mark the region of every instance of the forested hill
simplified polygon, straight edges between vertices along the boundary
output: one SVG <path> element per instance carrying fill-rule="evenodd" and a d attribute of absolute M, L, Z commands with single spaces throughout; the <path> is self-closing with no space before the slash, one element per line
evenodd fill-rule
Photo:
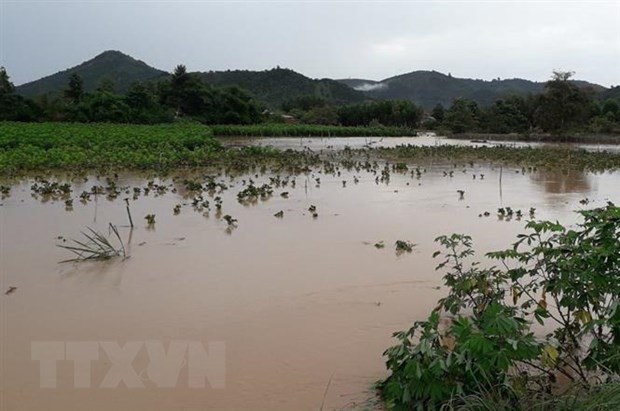
<path fill-rule="evenodd" d="M 620 101 L 620 86 L 617 86 L 613 87 L 612 85 L 612 88 L 606 90 L 601 93 L 601 99 L 605 100 L 608 99 L 614 99 Z"/>
<path fill-rule="evenodd" d="M 164 71 L 159 70 L 118 51 L 105 51 L 92 59 L 71 68 L 23 85 L 16 87 L 16 91 L 23 96 L 32 97 L 39 95 L 58 92 L 67 88 L 71 73 L 77 73 L 83 81 L 85 91 L 94 91 L 104 79 L 110 79 L 114 84 L 115 90 L 119 92 L 125 92 L 133 82 L 152 80 L 169 74 Z"/>
<path fill-rule="evenodd" d="M 283 103 L 302 97 L 313 96 L 335 105 L 361 102 L 369 98 L 366 95 L 334 80 L 328 79 L 312 79 L 289 69 L 275 68 L 270 70 L 260 71 L 252 71 L 244 70 L 200 72 L 194 73 L 204 81 L 214 86 L 237 86 L 246 90 L 263 103 L 273 108 L 280 108 Z M 95 90 L 106 79 L 112 80 L 116 92 L 125 93 L 133 82 L 155 80 L 170 76 L 167 72 L 154 68 L 119 51 L 107 51 L 77 66 L 17 87 L 18 94 L 29 97 L 58 92 L 67 88 L 70 74 L 77 73 L 83 81 L 84 90 L 88 92 Z"/>
<path fill-rule="evenodd" d="M 273 69 L 261 71 L 238 70 L 195 72 L 203 81 L 214 86 L 237 86 L 246 90 L 265 105 L 273 109 L 281 108 L 284 103 L 310 97 L 332 105 L 352 104 L 374 99 L 408 99 L 429 110 L 438 103 L 448 106 L 458 97 L 474 100 L 480 105 L 487 106 L 508 95 L 523 95 L 542 92 L 545 84 L 521 79 L 497 79 L 491 81 L 457 78 L 434 71 L 416 71 L 379 81 L 360 79 L 312 79 L 292 70 L 278 67 Z M 155 81 L 168 77 L 169 73 L 152 67 L 119 51 L 106 51 L 82 64 L 29 83 L 16 87 L 17 93 L 30 98 L 67 89 L 70 74 L 77 73 L 83 81 L 83 87 L 86 92 L 94 91 L 106 78 L 113 83 L 116 92 L 125 93 L 133 82 Z M 601 97 L 618 95 L 618 89 L 606 89 L 598 85 L 576 81 L 577 85 L 590 87 L 601 93 Z"/>
<path fill-rule="evenodd" d="M 215 71 L 198 73 L 205 82 L 215 86 L 237 86 L 246 90 L 265 103 L 273 107 L 280 107 L 283 103 L 302 97 L 311 96 L 320 98 L 331 104 L 344 104 L 360 102 L 369 98 L 363 94 L 337 81 L 329 79 L 312 79 L 292 70 L 278 67 L 270 70 L 260 71 L 237 70 L 231 71 Z"/>
<path fill-rule="evenodd" d="M 525 95 L 529 93 L 539 93 L 543 91 L 545 84 L 521 79 L 496 79 L 491 81 L 457 78 L 434 71 L 416 71 L 379 81 L 356 79 L 343 79 L 339 81 L 375 99 L 408 99 L 429 109 L 439 103 L 445 106 L 449 106 L 455 98 L 459 97 L 473 100 L 482 105 L 488 105 L 503 97 L 511 95 Z M 597 93 L 606 89 L 602 86 L 580 81 L 576 81 L 578 85 L 592 87 Z"/>

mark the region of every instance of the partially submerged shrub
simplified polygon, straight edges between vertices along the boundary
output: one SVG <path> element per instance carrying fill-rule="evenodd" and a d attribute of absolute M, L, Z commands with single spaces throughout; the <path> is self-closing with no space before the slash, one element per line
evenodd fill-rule
<path fill-rule="evenodd" d="M 610 204 L 603 208 L 579 212 L 585 220 L 574 230 L 552 222 L 528 222 L 527 227 L 531 232 L 517 236 L 518 240 L 510 249 L 486 254 L 489 259 L 499 261 L 502 265 L 483 268 L 478 262 L 466 263 L 474 255 L 471 238 L 465 235 L 442 236 L 436 240 L 446 248 L 446 253 L 437 252 L 434 256 L 443 258 L 437 269 L 448 269 L 443 279 L 450 291 L 440 302 L 427 320 L 416 322 L 410 330 L 394 333 L 399 343 L 385 351 L 390 376 L 380 384 L 386 402 L 391 409 L 438 409 L 457 397 L 465 398 L 491 392 L 496 393 L 511 404 L 520 398 L 550 393 L 559 376 L 581 387 L 588 387 L 617 378 L 620 373 L 620 254 L 620 208 Z M 531 327 L 534 320 L 553 332 L 545 336 L 535 335 Z"/>
<path fill-rule="evenodd" d="M 395 243 L 395 249 L 397 254 L 405 253 L 405 252 L 409 253 L 412 252 L 413 248 L 414 248 L 415 244 L 409 241 L 401 240 L 397 240 Z"/>

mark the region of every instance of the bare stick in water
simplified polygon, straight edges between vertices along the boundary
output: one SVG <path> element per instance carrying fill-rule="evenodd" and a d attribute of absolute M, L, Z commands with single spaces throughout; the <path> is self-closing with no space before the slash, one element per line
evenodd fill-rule
<path fill-rule="evenodd" d="M 130 211 L 129 204 L 129 199 L 127 198 L 125 198 L 127 214 L 128 214 L 130 225 L 131 228 L 135 227 L 134 226 L 132 218 Z"/>
<path fill-rule="evenodd" d="M 323 411 L 326 398 L 328 391 L 334 375 L 335 374 L 335 370 L 331 375 L 326 386 L 326 388 L 323 397 L 320 409 L 320 411 Z"/>
<path fill-rule="evenodd" d="M 500 166 L 499 183 L 500 205 L 501 204 L 503 204 L 502 185 L 502 180 L 503 170 L 503 166 Z"/>

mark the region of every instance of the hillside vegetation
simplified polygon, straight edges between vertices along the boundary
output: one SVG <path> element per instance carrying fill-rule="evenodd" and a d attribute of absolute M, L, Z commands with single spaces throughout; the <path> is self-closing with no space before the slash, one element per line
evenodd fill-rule
<path fill-rule="evenodd" d="M 93 91 L 106 79 L 113 82 L 117 91 L 123 92 L 128 90 L 131 84 L 137 81 L 145 81 L 168 75 L 165 71 L 159 70 L 118 51 L 105 51 L 92 59 L 70 68 L 40 79 L 17 87 L 16 91 L 23 96 L 32 97 L 50 93 L 58 93 L 65 89 L 71 75 L 75 73 L 81 77 L 85 91 Z"/>
<path fill-rule="evenodd" d="M 187 72 L 185 65 L 178 65 L 172 74 L 162 72 L 119 52 L 109 51 L 73 69 L 15 88 L 5 68 L 0 68 L 0 120 L 29 121 L 101 122 L 155 124 L 190 120 L 207 124 L 246 125 L 264 123 L 293 123 L 327 126 L 421 128 L 457 134 L 475 133 L 539 135 L 545 133 L 563 137 L 569 134 L 620 134 L 620 99 L 617 87 L 609 89 L 574 80 L 572 72 L 554 72 L 552 78 L 543 84 L 517 79 L 487 81 L 455 78 L 436 72 L 420 71 L 398 76 L 379 82 L 368 82 L 362 79 L 345 80 L 341 83 L 328 79 L 314 80 L 288 69 L 277 68 L 264 71 Z M 24 91 L 42 90 L 49 86 L 52 93 L 32 98 L 24 97 Z M 429 107 L 430 102 L 439 102 Z"/>
<path fill-rule="evenodd" d="M 369 98 L 364 94 L 336 81 L 328 79 L 315 80 L 289 69 L 275 68 L 270 70 L 260 71 L 237 70 L 231 71 L 216 71 L 199 73 L 200 78 L 209 84 L 216 86 L 238 86 L 250 92 L 253 96 L 271 107 L 278 108 L 290 101 L 301 97 L 310 96 L 322 99 L 328 103 L 337 105 L 364 101 Z"/>
<path fill-rule="evenodd" d="M 363 91 L 368 97 L 379 99 L 408 99 L 428 109 L 438 104 L 446 106 L 452 103 L 455 98 L 462 98 L 472 100 L 483 106 L 489 105 L 500 99 L 512 96 L 523 96 L 541 93 L 545 84 L 521 79 L 497 79 L 490 81 L 471 79 L 458 78 L 435 71 L 415 71 L 408 73 L 388 78 L 381 81 L 377 81 L 358 79 L 345 79 L 339 81 L 357 90 Z M 596 92 L 605 91 L 603 87 L 585 82 L 576 81 L 577 86 L 590 87 Z"/>
<path fill-rule="evenodd" d="M 200 79 L 215 87 L 224 87 L 233 86 L 242 88 L 266 106 L 273 108 L 278 108 L 287 101 L 303 96 L 314 96 L 335 105 L 358 102 L 368 99 L 364 94 L 334 80 L 326 79 L 312 79 L 289 69 L 275 68 L 270 70 L 261 71 L 233 70 L 195 73 Z M 76 73 L 82 79 L 84 91 L 94 92 L 103 82 L 108 81 L 113 83 L 117 92 L 127 92 L 133 83 L 164 80 L 169 77 L 170 73 L 157 69 L 118 51 L 107 51 L 81 64 L 32 82 L 16 87 L 17 93 L 28 98 L 48 94 L 57 94 L 65 89 L 71 75 Z"/>
<path fill-rule="evenodd" d="M 428 110 L 438 104 L 448 107 L 456 97 L 472 100 L 483 107 L 510 96 L 523 96 L 541 93 L 544 88 L 544 83 L 520 79 L 495 79 L 491 81 L 453 77 L 436 71 L 415 71 L 378 81 L 362 79 L 313 79 L 289 69 L 277 67 L 265 71 L 235 70 L 199 72 L 195 74 L 208 84 L 217 87 L 235 86 L 244 89 L 255 99 L 271 109 L 278 109 L 300 98 L 310 97 L 323 100 L 329 105 L 353 104 L 375 99 L 407 99 Z M 125 93 L 133 82 L 157 81 L 168 77 L 170 73 L 157 69 L 118 51 L 107 51 L 79 65 L 32 82 L 18 86 L 15 91 L 22 96 L 31 97 L 63 91 L 71 74 L 77 74 L 82 78 L 85 91 L 93 91 L 105 80 L 111 80 L 115 85 L 116 91 Z M 591 89 L 603 99 L 619 97 L 618 87 L 610 89 L 583 81 L 573 81 L 577 85 Z"/>

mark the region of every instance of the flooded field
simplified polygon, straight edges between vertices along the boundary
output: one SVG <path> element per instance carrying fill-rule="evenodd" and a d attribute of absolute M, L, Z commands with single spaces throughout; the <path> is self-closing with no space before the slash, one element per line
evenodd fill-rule
<path fill-rule="evenodd" d="M 473 235 L 478 253 L 507 247 L 522 230 L 532 207 L 537 219 L 557 219 L 568 224 L 576 222 L 574 210 L 620 200 L 619 174 L 524 170 L 504 166 L 500 188 L 500 169 L 489 165 L 466 166 L 436 162 L 418 177 L 410 172 L 392 172 L 387 182 L 371 172 L 340 169 L 338 173 L 327 173 L 319 167 L 303 175 L 256 173 L 232 176 L 212 170 L 154 180 L 144 175 L 120 175 L 113 183 L 121 190 L 116 199 L 108 199 L 105 192 L 80 202 L 79 194 L 95 185 L 110 186 L 103 176 L 71 181 L 73 205 L 67 209 L 63 195 L 56 199 L 32 192 L 32 179 L 14 183 L 8 196 L 0 200 L 0 269 L 2 273 L 2 410 L 109 410 L 317 410 L 364 409 L 373 394 L 371 385 L 385 374 L 383 351 L 392 343 L 391 334 L 426 316 L 444 292 L 431 254 L 439 248 L 432 240 L 439 235 L 457 232 Z M 165 346 L 179 340 L 224 346 L 225 387 L 191 388 L 186 367 L 182 369 L 174 386 L 163 388 L 154 383 L 144 347 L 131 363 L 142 387 L 105 388 L 106 375 L 114 363 L 102 350 L 92 366 L 88 387 L 77 389 L 72 362 L 58 361 L 56 388 L 41 388 L 40 362 L 32 360 L 32 342 L 113 342 L 121 346 L 128 342 L 155 341 Z M 117 225 L 130 258 L 100 262 L 58 263 L 73 256 L 63 247 L 88 227 L 107 233 L 108 223 Z M 239 201 L 238 194 L 252 183 L 256 188 L 268 183 L 273 193 L 251 201 Z M 191 193 L 185 180 L 215 183 L 213 192 L 201 192 L 203 198 L 191 205 L 199 193 Z M 333 139 L 320 148 L 319 140 L 293 139 L 314 149 L 351 143 L 352 139 Z M 498 219 L 497 210 L 501 206 L 523 211 L 523 218 Z M 394 245 L 397 240 L 414 242 L 413 252 L 397 254 Z M 124 198 L 128 196 L 135 227 L 130 230 Z M 269 139 L 262 142 L 287 147 L 285 139 Z M 154 213 L 156 222 L 150 227 L 144 217 Z M 231 225 L 223 217 L 238 220 Z M 382 240 L 384 249 L 373 246 Z"/>
<path fill-rule="evenodd" d="M 485 146 L 490 147 L 495 146 L 518 147 L 565 147 L 580 148 L 588 151 L 599 152 L 606 151 L 612 153 L 620 153 L 620 144 L 591 144 L 557 143 L 526 142 L 514 141 L 472 140 L 451 138 L 443 136 L 438 136 L 433 133 L 426 133 L 415 137 L 330 137 L 326 138 L 308 137 L 223 137 L 219 139 L 226 146 L 266 146 L 281 149 L 306 150 L 341 150 L 347 148 L 353 149 L 370 148 L 392 148 L 400 145 L 429 146 L 449 145 L 478 147 Z"/>

